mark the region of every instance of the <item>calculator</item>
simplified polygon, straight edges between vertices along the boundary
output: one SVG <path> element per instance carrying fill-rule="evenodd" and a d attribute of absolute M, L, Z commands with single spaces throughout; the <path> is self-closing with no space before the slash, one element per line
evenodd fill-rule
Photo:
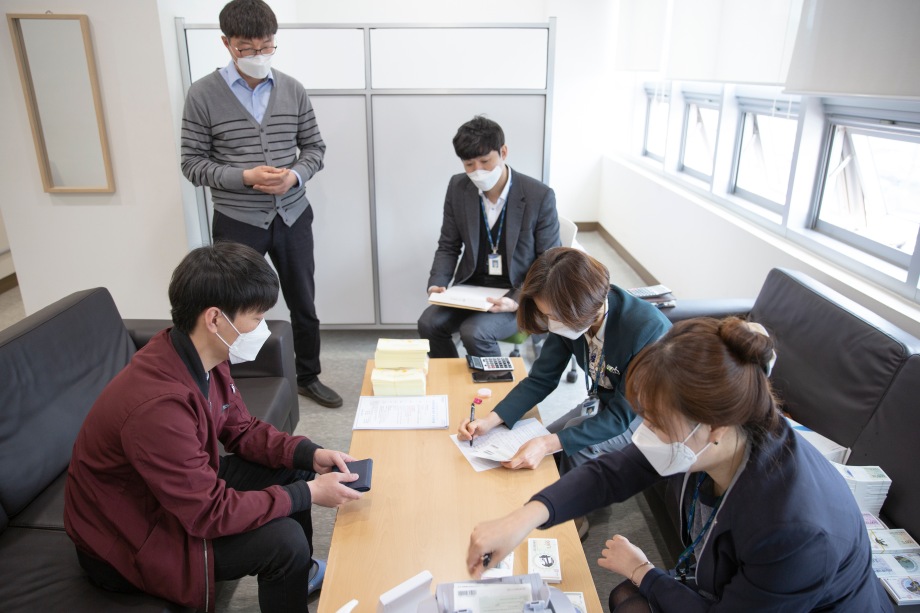
<path fill-rule="evenodd" d="M 483 371 L 512 371 L 514 367 L 510 359 L 506 357 L 480 357 L 467 355 L 467 360 L 470 368 Z"/>
<path fill-rule="evenodd" d="M 657 285 L 628 289 L 627 291 L 634 296 L 641 298 L 651 298 L 664 295 L 672 291 L 667 287 L 661 284 Z"/>

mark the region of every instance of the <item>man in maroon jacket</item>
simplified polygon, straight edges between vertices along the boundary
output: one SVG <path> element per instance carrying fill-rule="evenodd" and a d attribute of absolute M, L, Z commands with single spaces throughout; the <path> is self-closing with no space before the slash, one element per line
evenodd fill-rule
<path fill-rule="evenodd" d="M 260 605 L 263 611 L 307 611 L 307 596 L 321 581 L 325 563 L 312 559 L 311 504 L 334 508 L 361 495 L 343 484 L 355 480 L 344 464 L 353 459 L 345 453 L 323 449 L 305 437 L 288 435 L 250 415 L 230 375 L 229 364 L 254 359 L 269 333 L 262 316 L 277 301 L 279 281 L 263 257 L 247 246 L 226 242 L 190 251 L 174 272 L 168 289 L 174 326 L 157 334 L 105 388 L 88 415 L 75 443 L 66 486 L 64 525 L 75 544 L 80 562 L 95 584 L 117 591 L 140 590 L 184 605 L 213 611 L 215 582 L 258 574 Z M 218 442 L 230 455 L 220 456 Z"/>

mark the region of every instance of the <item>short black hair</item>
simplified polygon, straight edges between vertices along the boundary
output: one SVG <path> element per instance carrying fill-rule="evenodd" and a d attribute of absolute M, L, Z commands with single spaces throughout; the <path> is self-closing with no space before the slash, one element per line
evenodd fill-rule
<path fill-rule="evenodd" d="M 220 29 L 227 38 L 264 39 L 277 33 L 278 26 L 276 17 L 270 6 L 261 0 L 233 0 L 224 6 L 219 15 L 219 21 Z"/>
<path fill-rule="evenodd" d="M 452 141 L 456 155 L 462 160 L 468 160 L 489 154 L 492 151 L 500 152 L 501 148 L 506 143 L 503 131 L 499 124 L 480 115 L 462 125 L 458 130 Z"/>
<path fill-rule="evenodd" d="M 277 303 L 279 288 L 278 278 L 263 256 L 248 246 L 228 241 L 222 241 L 210 246 L 197 248 L 188 253 L 173 272 L 169 287 L 172 320 L 177 329 L 187 334 L 192 332 L 201 313 L 212 307 L 219 307 L 231 321 L 239 312 L 265 312 Z"/>

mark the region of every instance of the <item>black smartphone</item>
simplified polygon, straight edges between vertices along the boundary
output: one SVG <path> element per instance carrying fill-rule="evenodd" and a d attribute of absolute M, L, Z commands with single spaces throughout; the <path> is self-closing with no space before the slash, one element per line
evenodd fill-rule
<path fill-rule="evenodd" d="M 360 477 L 352 482 L 346 482 L 342 484 L 361 492 L 369 491 L 371 487 L 373 463 L 373 459 L 367 459 L 359 460 L 352 462 L 346 462 L 346 466 L 351 473 L 357 473 Z M 337 467 L 333 467 L 331 472 L 341 472 Z"/>
<path fill-rule="evenodd" d="M 514 381 L 513 372 L 511 371 L 472 371 L 472 382 L 479 383 L 510 382 Z"/>

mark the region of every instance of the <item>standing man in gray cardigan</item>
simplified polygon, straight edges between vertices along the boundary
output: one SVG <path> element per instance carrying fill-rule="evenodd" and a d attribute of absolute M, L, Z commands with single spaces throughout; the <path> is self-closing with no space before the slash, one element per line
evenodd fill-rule
<path fill-rule="evenodd" d="M 454 176 L 450 180 L 445 201 L 441 232 L 428 283 L 428 294 L 443 292 L 450 282 L 510 290 L 502 298 L 488 299 L 494 304 L 488 313 L 433 305 L 426 308 L 418 321 L 419 334 L 430 341 L 430 358 L 459 356 L 451 334 L 458 332 L 468 355 L 500 356 L 498 341 L 517 333 L 517 291 L 534 260 L 546 250 L 560 245 L 559 227 L 554 191 L 541 182 L 511 169 L 505 162 L 508 152 L 502 128 L 495 122 L 479 115 L 460 127 L 453 140 L 455 152 L 462 162 L 465 172 Z"/>
<path fill-rule="evenodd" d="M 268 253 L 279 275 L 283 296 L 289 308 L 294 335 L 298 391 L 325 407 L 342 407 L 342 398 L 320 381 L 320 347 L 319 322 L 315 308 L 313 213 L 304 191 L 304 183 L 322 168 L 325 149 L 310 100 L 301 83 L 269 66 L 276 49 L 277 20 L 271 8 L 261 0 L 232 0 L 222 10 L 219 17 L 223 43 L 232 58 L 229 64 L 195 82 L 188 91 L 182 123 L 181 152 L 183 174 L 194 184 L 209 186 L 214 206 L 213 241 L 227 240 L 245 244 L 262 254 Z"/>

